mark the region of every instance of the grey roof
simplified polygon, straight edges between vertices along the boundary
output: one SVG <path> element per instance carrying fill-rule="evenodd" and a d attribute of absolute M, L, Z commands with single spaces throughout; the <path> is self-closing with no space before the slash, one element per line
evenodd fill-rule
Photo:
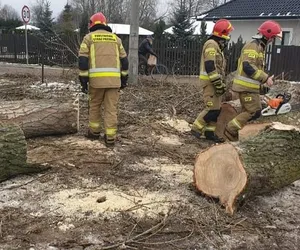
<path fill-rule="evenodd" d="M 300 17 L 300 0 L 233 0 L 226 3 L 215 8 L 205 12 L 198 16 L 198 19 L 215 20 L 220 18 L 235 19 L 296 19 Z"/>

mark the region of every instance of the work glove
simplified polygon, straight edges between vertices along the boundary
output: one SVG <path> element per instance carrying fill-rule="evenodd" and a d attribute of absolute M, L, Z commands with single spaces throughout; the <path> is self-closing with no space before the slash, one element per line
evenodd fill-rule
<path fill-rule="evenodd" d="M 260 95 L 265 95 L 269 92 L 270 88 L 269 87 L 262 84 L 260 86 Z"/>
<path fill-rule="evenodd" d="M 79 80 L 81 85 L 81 92 L 85 93 L 86 95 L 88 92 L 88 87 L 89 77 L 87 76 L 79 76 Z"/>
<path fill-rule="evenodd" d="M 121 75 L 121 85 L 120 89 L 123 89 L 128 86 L 128 74 L 124 75 Z"/>
<path fill-rule="evenodd" d="M 215 89 L 215 95 L 218 96 L 222 96 L 226 91 L 226 86 L 221 79 L 219 79 L 213 82 Z"/>

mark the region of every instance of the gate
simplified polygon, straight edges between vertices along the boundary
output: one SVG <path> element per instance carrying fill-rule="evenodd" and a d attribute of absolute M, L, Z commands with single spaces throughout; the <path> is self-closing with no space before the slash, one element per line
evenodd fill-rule
<path fill-rule="evenodd" d="M 280 78 L 285 80 L 294 81 L 300 81 L 300 46 L 274 46 L 271 55 L 270 73 L 275 75 L 277 79 Z"/>

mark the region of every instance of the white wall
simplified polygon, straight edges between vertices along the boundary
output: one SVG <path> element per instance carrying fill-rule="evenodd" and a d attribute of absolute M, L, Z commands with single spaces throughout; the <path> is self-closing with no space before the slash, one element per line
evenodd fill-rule
<path fill-rule="evenodd" d="M 231 40 L 235 42 L 236 42 L 239 36 L 241 35 L 243 39 L 243 41 L 250 41 L 252 36 L 256 34 L 257 32 L 257 28 L 265 21 L 263 20 L 232 20 L 229 22 L 231 22 L 234 28 L 234 30 L 231 34 Z M 290 46 L 291 45 L 296 45 L 300 46 L 300 20 L 276 20 L 281 26 L 284 32 L 284 30 L 286 30 L 291 32 Z"/>

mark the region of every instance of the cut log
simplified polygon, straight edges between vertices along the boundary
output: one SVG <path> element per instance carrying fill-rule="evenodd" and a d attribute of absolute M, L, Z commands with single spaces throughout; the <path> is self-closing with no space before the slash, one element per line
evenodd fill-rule
<path fill-rule="evenodd" d="M 77 132 L 78 109 L 75 104 L 69 103 L 58 103 L 57 101 L 47 100 L 33 100 L 11 101 L 2 102 L 0 105 L 0 121 L 7 121 L 16 123 L 20 126 L 23 131 L 26 139 L 27 138 L 35 137 L 39 136 L 56 135 L 73 133 Z"/>
<path fill-rule="evenodd" d="M 8 179 L 20 174 L 24 174 L 37 173 L 42 171 L 47 168 L 41 166 L 35 165 L 31 165 L 27 163 L 27 146 L 23 132 L 20 127 L 16 124 L 9 124 L 0 122 L 0 182 Z"/>
<path fill-rule="evenodd" d="M 194 182 L 197 189 L 201 192 L 208 196 L 218 198 L 221 204 L 226 207 L 226 211 L 232 215 L 235 210 L 235 206 L 246 199 L 257 195 L 266 194 L 290 184 L 300 178 L 300 129 L 294 126 L 286 125 L 279 123 L 274 123 L 265 128 L 257 135 L 246 139 L 237 143 L 227 143 L 215 145 L 200 153 L 197 157 L 194 168 Z"/>

